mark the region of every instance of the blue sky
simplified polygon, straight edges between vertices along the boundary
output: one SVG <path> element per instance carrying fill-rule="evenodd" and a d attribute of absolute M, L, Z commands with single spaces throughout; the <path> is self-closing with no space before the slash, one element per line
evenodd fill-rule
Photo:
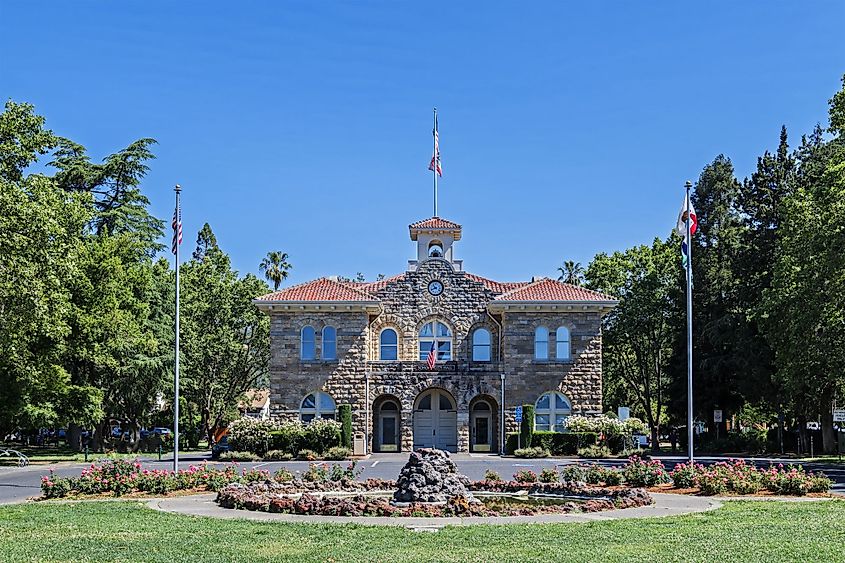
<path fill-rule="evenodd" d="M 600 3 L 312 2 L 40 2 L 0 0 L 0 98 L 33 102 L 53 130 L 85 145 L 98 160 L 143 136 L 160 141 L 145 188 L 157 217 L 170 218 L 175 182 L 184 186 L 185 253 L 192 251 L 197 230 L 207 221 L 239 270 L 254 272 L 268 250 L 288 251 L 294 266 L 289 284 L 324 275 L 391 274 L 403 271 L 413 252 L 406 225 L 432 215 L 431 109 L 438 106 L 444 175 L 441 184 L 440 215 L 464 224 L 464 237 L 455 251 L 469 271 L 507 281 L 552 274 L 565 258 L 588 263 L 596 252 L 612 252 L 668 234 L 675 221 L 685 179 L 696 179 L 702 167 L 721 152 L 732 158 L 740 176 L 752 171 L 758 154 L 775 147 L 781 123 L 788 127 L 793 142 L 826 117 L 827 99 L 838 89 L 845 66 L 845 48 L 841 34 L 845 2 L 604 2 Z"/>

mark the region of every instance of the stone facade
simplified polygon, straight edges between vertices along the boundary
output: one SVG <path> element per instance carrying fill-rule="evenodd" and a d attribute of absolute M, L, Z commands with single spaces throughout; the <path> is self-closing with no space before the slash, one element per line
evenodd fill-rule
<path fill-rule="evenodd" d="M 406 273 L 379 282 L 361 283 L 322 279 L 256 299 L 256 304 L 271 316 L 271 415 L 277 418 L 298 418 L 303 397 L 318 390 L 329 394 L 337 404 L 352 405 L 354 431 L 367 434 L 368 451 L 378 451 L 383 445 L 381 435 L 396 426 L 401 451 L 430 445 L 413 433 L 426 431 L 423 397 L 432 389 L 439 390 L 441 410 L 434 414 L 436 430 L 451 450 L 501 450 L 502 395 L 506 431 L 516 431 L 513 407 L 534 402 L 546 391 L 560 391 L 571 402 L 571 414 L 599 414 L 601 410 L 601 317 L 615 304 L 609 297 L 545 279 L 505 285 L 462 271 L 460 262 L 423 255 L 423 246 Z M 421 356 L 420 329 L 433 320 L 445 324 L 451 331 L 451 359 L 438 361 L 431 370 Z M 535 330 L 542 326 L 553 332 L 561 326 L 569 329 L 569 359 L 535 360 Z M 490 332 L 490 361 L 473 361 L 472 334 L 481 327 Z M 387 328 L 397 332 L 397 361 L 380 361 L 380 336 Z M 301 334 L 306 325 L 315 328 L 315 359 L 300 360 Z M 325 326 L 336 328 L 336 360 L 322 360 L 322 334 Z M 452 254 L 451 241 L 459 239 L 460 227 L 449 222 L 449 258 Z M 438 235 L 439 224 L 432 219 L 415 225 L 432 224 L 430 237 Z M 443 291 L 436 295 L 429 290 L 431 282 L 440 282 Z M 398 408 L 393 412 L 382 408 L 389 403 Z M 487 440 L 475 437 L 487 431 Z M 456 439 L 442 435 L 454 432 Z"/>

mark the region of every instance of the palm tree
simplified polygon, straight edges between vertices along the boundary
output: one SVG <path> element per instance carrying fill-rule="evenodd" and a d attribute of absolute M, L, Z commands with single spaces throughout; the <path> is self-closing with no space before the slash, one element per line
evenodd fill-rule
<path fill-rule="evenodd" d="M 580 262 L 576 262 L 568 260 L 563 263 L 563 266 L 558 268 L 560 272 L 559 281 L 577 286 L 581 286 L 584 280 L 585 269 L 582 266 Z"/>
<path fill-rule="evenodd" d="M 288 271 L 293 267 L 287 262 L 289 254 L 279 251 L 270 251 L 267 255 L 261 262 L 258 269 L 265 274 L 266 279 L 273 281 L 274 287 L 274 291 L 277 291 L 282 281 L 288 277 Z"/>

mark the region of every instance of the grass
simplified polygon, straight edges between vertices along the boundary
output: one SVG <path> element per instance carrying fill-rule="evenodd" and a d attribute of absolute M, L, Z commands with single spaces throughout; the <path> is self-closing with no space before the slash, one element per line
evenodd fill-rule
<path fill-rule="evenodd" d="M 85 452 L 76 452 L 66 446 L 25 446 L 0 444 L 0 449 L 12 448 L 26 455 L 31 464 L 67 462 L 85 462 Z M 88 462 L 103 459 L 124 459 L 133 460 L 137 458 L 152 459 L 158 459 L 158 452 L 117 453 L 119 452 L 100 453 L 89 451 L 88 456 Z M 17 466 L 17 458 L 14 454 L 9 457 L 0 457 L 0 466 Z M 207 451 L 207 447 L 194 450 L 187 450 L 180 448 L 180 454 L 186 454 Z M 162 454 L 162 459 L 172 459 L 172 451 L 164 450 Z"/>
<path fill-rule="evenodd" d="M 0 554 L 9 560 L 138 561 L 421 561 L 522 561 L 530 560 L 675 561 L 841 561 L 845 534 L 845 501 L 801 502 L 730 502 L 717 511 L 679 517 L 636 520 L 604 521 L 582 524 L 453 527 L 434 533 L 419 533 L 403 529 L 367 527 L 352 525 L 319 525 L 267 523 L 192 517 L 157 512 L 131 501 L 90 501 L 71 503 L 33 503 L 0 507 Z"/>

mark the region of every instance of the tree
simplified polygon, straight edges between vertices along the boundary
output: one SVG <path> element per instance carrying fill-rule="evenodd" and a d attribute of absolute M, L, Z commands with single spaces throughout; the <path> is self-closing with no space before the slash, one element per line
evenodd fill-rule
<path fill-rule="evenodd" d="M 241 279 L 232 268 L 229 257 L 218 247 L 212 247 L 201 260 L 192 260 L 182 265 L 182 335 L 183 387 L 185 398 L 196 405 L 199 411 L 203 430 L 208 438 L 212 439 L 214 429 L 224 422 L 227 414 L 236 408 L 239 397 L 266 376 L 269 355 L 269 319 L 253 305 L 252 300 L 268 291 L 267 285 L 250 273 Z"/>
<path fill-rule="evenodd" d="M 567 259 L 559 269 L 560 274 L 558 280 L 572 285 L 579 286 L 583 285 L 585 271 L 580 262 L 575 262 Z"/>
<path fill-rule="evenodd" d="M 265 278 L 272 281 L 274 285 L 274 291 L 277 291 L 282 281 L 288 277 L 288 273 L 292 266 L 287 262 L 288 258 L 288 254 L 280 251 L 270 251 L 262 261 L 259 266 L 260 272 L 264 273 Z"/>
<path fill-rule="evenodd" d="M 611 386 L 615 386 L 632 400 L 637 411 L 643 414 L 651 429 L 652 443 L 657 449 L 661 422 L 665 414 L 669 378 L 667 372 L 672 355 L 672 337 L 680 328 L 679 289 L 682 285 L 681 270 L 678 265 L 678 239 L 674 237 L 666 241 L 656 239 L 651 246 L 640 246 L 610 255 L 602 253 L 596 256 L 586 271 L 588 287 L 619 298 L 619 305 L 603 319 L 603 344 L 604 378 Z"/>

